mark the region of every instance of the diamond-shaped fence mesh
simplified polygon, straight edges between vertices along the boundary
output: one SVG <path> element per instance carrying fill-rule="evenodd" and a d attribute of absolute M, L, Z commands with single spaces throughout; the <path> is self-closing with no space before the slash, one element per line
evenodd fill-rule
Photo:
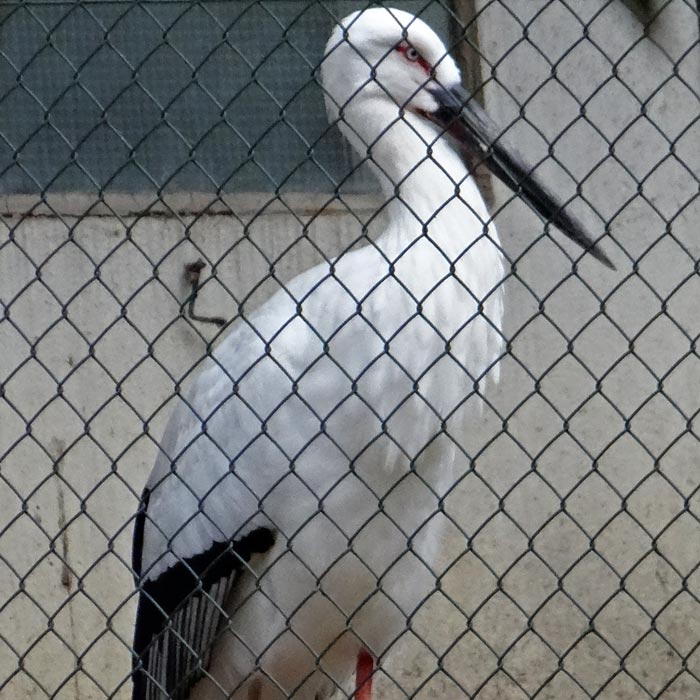
<path fill-rule="evenodd" d="M 419 100 L 449 70 L 411 26 L 383 49 L 381 21 L 365 38 L 348 32 L 336 73 L 320 71 L 327 40 L 338 20 L 368 4 L 329 0 L 1 0 L 0 5 L 0 518 L 0 699 L 323 699 L 353 696 L 387 698 L 685 700 L 700 697 L 700 314 L 700 50 L 698 5 L 688 0 L 409 0 L 390 3 L 433 26 L 462 70 L 463 81 L 501 129 L 483 152 L 462 151 L 488 205 L 488 215 L 469 179 L 454 177 L 459 148 Z M 606 268 L 533 213 L 521 178 L 515 195 L 476 161 L 491 159 L 501 143 L 516 146 L 538 177 L 581 221 L 617 269 Z M 373 140 L 362 136 L 403 89 L 386 65 L 415 82 Z M 370 101 L 353 79 L 363 60 L 378 91 Z M 337 127 L 361 133 L 351 149 Z M 355 123 L 351 102 L 365 100 L 367 109 Z"/>

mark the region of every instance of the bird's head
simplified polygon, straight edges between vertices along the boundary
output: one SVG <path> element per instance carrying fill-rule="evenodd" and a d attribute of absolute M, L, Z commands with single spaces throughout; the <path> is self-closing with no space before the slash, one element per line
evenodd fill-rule
<path fill-rule="evenodd" d="M 460 71 L 437 34 L 423 21 L 407 12 L 386 8 L 370 8 L 350 15 L 339 22 L 328 41 L 320 73 L 328 114 L 363 157 L 368 154 L 373 162 L 383 148 L 384 163 L 380 167 L 386 174 L 386 164 L 394 158 L 400 159 L 406 150 L 423 151 L 407 161 L 404 175 L 432 153 L 435 142 L 441 135 L 448 134 L 453 148 L 471 168 L 483 164 L 542 216 L 608 267 L 615 267 L 580 222 L 565 210 L 565 204 L 554 197 L 518 153 L 503 138 L 503 130 L 494 123 L 474 98 L 462 87 Z"/>
<path fill-rule="evenodd" d="M 328 108 L 334 117 L 353 101 L 385 100 L 414 113 L 432 113 L 440 107 L 434 94 L 441 86 L 460 85 L 460 71 L 437 34 L 421 20 L 406 12 L 387 8 L 373 8 L 351 14 L 336 26 L 327 45 L 321 72 Z"/>

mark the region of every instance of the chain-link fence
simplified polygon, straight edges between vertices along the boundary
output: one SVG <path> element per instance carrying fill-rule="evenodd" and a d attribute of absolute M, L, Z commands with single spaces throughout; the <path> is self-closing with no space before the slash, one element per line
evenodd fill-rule
<path fill-rule="evenodd" d="M 196 686 L 190 697 L 315 698 L 351 694 L 366 651 L 377 660 L 372 692 L 382 698 L 685 700 L 700 697 L 700 359 L 697 352 L 700 242 L 700 51 L 698 7 L 688 0 L 402 0 L 390 4 L 419 16 L 438 32 L 471 90 L 552 191 L 577 215 L 618 268 L 611 271 L 572 245 L 499 182 L 476 172 L 499 234 L 505 263 L 501 274 L 493 225 L 467 243 L 438 235 L 451 206 L 479 207 L 465 181 L 420 217 L 419 235 L 391 251 L 380 242 L 397 211 L 386 207 L 364 153 L 358 158 L 326 115 L 319 68 L 331 29 L 358 3 L 302 0 L 1 0 L 0 5 L 0 188 L 3 224 L 0 258 L 0 698 L 131 698 L 134 664 L 138 698 L 187 697 L 194 675 L 215 675 L 213 684 Z M 402 264 L 441 248 L 445 275 L 434 266 L 419 294 Z M 401 58 L 438 72 L 441 62 L 413 54 L 401 37 Z M 400 286 L 411 308 L 389 331 L 396 296 Z M 499 276 L 495 288 L 459 272 L 476 268 Z M 394 197 L 410 210 L 409 168 Z M 424 157 L 440 162 L 441 147 L 424 145 Z M 411 191 L 438 189 L 438 173 Z M 382 273 L 368 263 L 368 250 L 380 255 Z M 421 323 L 421 331 L 404 342 L 400 333 Z M 142 491 L 158 457 L 160 474 Z M 442 294 L 453 281 L 462 297 Z M 460 333 L 472 344 L 459 356 Z M 362 292 L 351 286 L 365 272 Z M 436 337 L 444 350 L 430 356 Z"/>

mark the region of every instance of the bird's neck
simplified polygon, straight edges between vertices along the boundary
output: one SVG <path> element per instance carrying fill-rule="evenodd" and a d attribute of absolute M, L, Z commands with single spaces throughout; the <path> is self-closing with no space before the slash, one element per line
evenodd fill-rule
<path fill-rule="evenodd" d="M 455 261 L 471 243 L 482 234 L 490 219 L 484 202 L 475 181 L 460 156 L 446 137 L 442 137 L 436 126 L 410 111 L 400 115 L 397 107 L 381 99 L 372 110 L 363 110 L 363 115 L 356 115 L 354 132 L 346 135 L 360 153 L 366 155 L 376 174 L 387 202 L 388 224 L 378 242 L 388 255 L 397 256 L 419 238 L 428 236 L 445 255 Z"/>
<path fill-rule="evenodd" d="M 415 241 L 423 237 L 429 238 L 438 250 L 450 260 L 457 261 L 469 247 L 489 229 L 490 218 L 475 179 L 465 171 L 461 180 L 453 181 L 452 176 L 442 170 L 443 159 L 436 168 L 432 163 L 421 164 L 396 192 L 383 192 L 387 197 L 387 211 L 391 224 L 385 229 L 383 247 L 387 252 L 398 256 Z"/>

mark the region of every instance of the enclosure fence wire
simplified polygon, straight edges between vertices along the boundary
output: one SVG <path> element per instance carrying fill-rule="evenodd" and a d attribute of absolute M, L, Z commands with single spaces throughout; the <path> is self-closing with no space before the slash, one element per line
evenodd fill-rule
<path fill-rule="evenodd" d="M 308 295 L 335 277 L 336 259 L 374 241 L 387 205 L 375 202 L 375 182 L 326 118 L 318 71 L 326 40 L 337 21 L 361 5 L 343 1 L 26 0 L 0 3 L 0 182 L 3 230 L 0 253 L 0 698 L 130 698 L 135 604 L 131 543 L 143 487 L 159 450 L 168 418 L 206 361 L 235 324 L 246 324 L 268 349 L 272 341 L 249 320 L 254 309 L 313 264 L 326 263 L 329 272 Z M 618 271 L 605 270 L 488 180 L 480 177 L 507 264 L 502 284 L 479 302 L 476 316 L 494 326 L 483 311 L 490 295 L 504 289 L 503 354 L 471 381 L 472 389 L 434 435 L 457 446 L 455 482 L 443 494 L 418 472 L 447 534 L 439 562 L 425 561 L 413 531 L 406 533 L 406 551 L 435 576 L 435 587 L 410 611 L 393 647 L 379 658 L 374 685 L 380 697 L 633 698 L 692 699 L 700 694 L 700 503 L 698 266 L 700 53 L 698 7 L 693 2 L 540 2 L 415 0 L 390 3 L 426 19 L 462 63 L 472 90 L 503 126 L 502 139 L 518 144 L 599 234 Z M 318 439 L 335 440 L 326 426 L 343 401 L 361 401 L 382 428 L 365 449 L 383 438 L 411 465 L 414 459 L 390 431 L 391 417 L 366 401 L 358 386 L 370 366 L 353 375 L 333 357 L 332 340 L 318 332 L 322 360 L 344 375 L 350 389 L 322 414 L 306 402 L 318 423 Z M 352 297 L 357 313 L 394 274 L 406 250 L 387 262 L 387 273 L 363 299 Z M 309 521 L 302 522 L 270 569 L 295 550 Z M 451 421 L 467 410 L 474 433 L 454 435 Z M 385 495 L 365 480 L 383 517 L 393 518 Z M 290 376 L 279 362 L 279 372 L 302 404 L 301 376 Z M 276 415 L 246 404 L 265 433 Z M 318 581 L 303 604 L 324 587 L 324 578 L 300 557 L 299 564 Z M 308 444 L 294 450 L 276 441 L 291 469 Z M 380 593 L 401 555 L 376 576 Z M 321 671 L 336 638 L 324 650 L 311 649 Z M 365 599 L 354 610 L 334 609 L 346 617 L 349 631 Z M 288 610 L 288 633 L 305 643 Z M 423 298 L 415 297 L 416 317 L 441 280 Z M 396 330 L 375 361 L 389 357 Z M 419 376 L 407 400 L 421 399 Z M 346 551 L 363 560 L 351 536 Z M 329 675 L 333 691 L 349 693 Z M 302 318 L 305 299 L 293 299 Z"/>

